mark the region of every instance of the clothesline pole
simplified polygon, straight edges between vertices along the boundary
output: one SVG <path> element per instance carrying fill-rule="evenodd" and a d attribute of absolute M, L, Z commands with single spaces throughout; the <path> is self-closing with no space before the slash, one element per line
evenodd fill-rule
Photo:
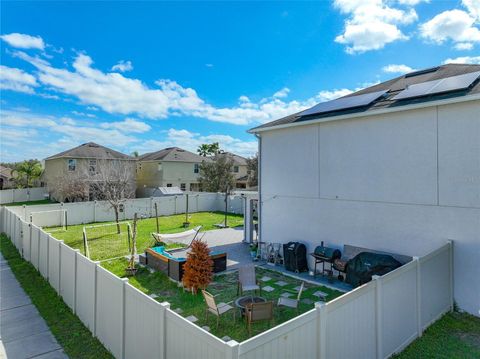
<path fill-rule="evenodd" d="M 156 225 L 156 233 L 160 233 L 159 230 L 159 226 L 158 211 L 157 202 L 155 202 L 155 209 Z"/>

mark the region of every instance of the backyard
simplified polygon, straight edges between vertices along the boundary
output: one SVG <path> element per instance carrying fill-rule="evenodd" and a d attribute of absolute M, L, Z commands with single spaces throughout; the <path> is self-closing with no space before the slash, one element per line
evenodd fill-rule
<path fill-rule="evenodd" d="M 184 290 L 162 273 L 151 271 L 144 267 L 140 267 L 136 275 L 129 278 L 129 283 L 150 296 L 160 302 L 168 301 L 171 305 L 171 309 L 186 318 L 193 316 L 198 319 L 195 323 L 201 327 L 207 326 L 210 332 L 220 338 L 226 339 L 230 338 L 240 342 L 250 337 L 246 325 L 245 320 L 241 318 L 237 308 L 235 323 L 231 312 L 221 316 L 219 325 L 217 330 L 215 316 L 210 314 L 205 321 L 205 311 L 206 305 L 201 293 L 194 295 Z M 326 294 L 326 300 L 330 301 L 344 293 L 326 287 L 305 283 L 305 288 L 302 293 L 301 300 L 297 313 L 295 309 L 284 307 L 274 307 L 274 319 L 273 323 L 266 321 L 253 323 L 251 337 L 284 322 L 298 315 L 314 308 L 314 303 L 320 300 L 317 292 L 322 292 Z M 301 284 L 301 281 L 274 271 L 256 267 L 256 279 L 262 283 L 262 288 L 270 287 L 274 289 L 269 292 L 263 289 L 261 296 L 268 300 L 273 300 L 275 304 L 283 293 L 291 293 L 286 290 L 295 292 Z M 207 290 L 217 296 L 215 301 L 227 303 L 233 301 L 238 298 L 237 287 L 238 271 L 215 275 Z M 126 259 L 114 259 L 114 260 L 102 262 L 103 267 L 120 277 L 125 277 Z M 286 294 L 293 298 L 296 294 Z"/>
<path fill-rule="evenodd" d="M 65 242 L 66 244 L 75 249 L 80 249 L 83 254 L 84 252 L 83 230 L 84 226 L 100 225 L 101 226 L 87 230 L 87 237 L 94 238 L 88 241 L 90 256 L 91 260 L 103 260 L 128 255 L 128 242 L 126 234 L 127 222 L 132 225 L 133 221 L 127 221 L 121 223 L 121 235 L 116 234 L 116 225 L 102 226 L 106 224 L 112 224 L 115 222 L 108 222 L 84 224 L 68 226 L 68 230 L 63 230 L 59 227 L 46 228 L 46 232 L 51 232 L 54 237 Z M 147 248 L 153 246 L 154 240 L 151 233 L 156 232 L 156 218 L 148 218 L 146 219 L 140 219 L 137 223 L 137 252 L 141 253 Z M 224 213 L 220 212 L 198 212 L 189 215 L 190 229 L 198 226 L 202 226 L 201 231 L 206 231 L 214 229 L 218 229 L 215 224 L 223 223 L 224 219 Z M 178 233 L 186 230 L 183 225 L 185 218 L 185 214 L 158 217 L 160 233 Z M 243 225 L 243 215 L 228 214 L 227 220 L 230 227 L 237 227 Z"/>

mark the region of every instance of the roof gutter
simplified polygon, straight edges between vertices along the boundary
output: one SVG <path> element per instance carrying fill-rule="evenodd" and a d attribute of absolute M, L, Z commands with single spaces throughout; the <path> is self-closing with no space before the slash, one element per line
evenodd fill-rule
<path fill-rule="evenodd" d="M 247 131 L 248 133 L 255 134 L 279 129 L 316 124 L 320 123 L 360 118 L 385 114 L 396 113 L 396 112 L 412 110 L 444 105 L 480 100 L 480 93 L 476 94 L 453 98 L 421 103 L 382 109 L 352 114 L 328 117 L 317 119 L 309 120 L 262 128 L 254 128 Z"/>

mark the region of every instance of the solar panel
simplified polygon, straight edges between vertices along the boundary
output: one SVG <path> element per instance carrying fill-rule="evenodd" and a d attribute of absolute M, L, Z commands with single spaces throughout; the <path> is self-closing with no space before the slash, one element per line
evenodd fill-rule
<path fill-rule="evenodd" d="M 408 87 L 393 98 L 393 100 L 398 100 L 435 94 L 465 89 L 469 87 L 477 80 L 480 75 L 480 71 L 470 73 L 446 78 L 442 79 L 425 82 L 408 86 Z"/>
<path fill-rule="evenodd" d="M 357 107 L 366 106 L 385 94 L 389 90 L 384 90 L 360 95 L 347 97 L 344 97 L 329 101 L 320 103 L 304 111 L 299 115 L 303 116 L 317 114 L 334 111 L 348 109 Z"/>

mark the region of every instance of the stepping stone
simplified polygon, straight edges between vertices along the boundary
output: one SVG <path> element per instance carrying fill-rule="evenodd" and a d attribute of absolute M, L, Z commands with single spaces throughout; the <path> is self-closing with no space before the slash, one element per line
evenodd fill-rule
<path fill-rule="evenodd" d="M 316 291 L 313 295 L 321 299 L 325 300 L 328 294 L 324 292 L 320 291 Z"/>
<path fill-rule="evenodd" d="M 228 342 L 232 340 L 229 336 L 225 336 L 221 338 L 223 341 Z"/>
<path fill-rule="evenodd" d="M 198 318 L 193 315 L 191 315 L 185 318 L 185 319 L 193 323 L 197 322 L 198 320 Z"/>
<path fill-rule="evenodd" d="M 275 290 L 276 289 L 270 286 L 265 286 L 267 287 L 262 287 L 262 291 L 269 292 L 271 292 Z"/>
<path fill-rule="evenodd" d="M 288 283 L 284 281 L 280 280 L 280 281 L 274 283 L 277 285 L 282 287 L 287 285 Z"/>
<path fill-rule="evenodd" d="M 300 291 L 301 287 L 302 286 L 298 286 L 293 289 L 297 291 L 297 292 Z M 305 287 L 304 288 L 305 290 Z"/>
<path fill-rule="evenodd" d="M 281 297 L 288 298 L 292 296 L 292 293 L 289 293 L 285 292 L 281 294 Z"/>
<path fill-rule="evenodd" d="M 183 310 L 181 308 L 177 308 L 173 310 L 175 313 L 179 314 L 183 313 Z"/>
<path fill-rule="evenodd" d="M 272 278 L 267 276 L 263 276 L 260 280 L 263 282 L 266 282 L 271 280 Z"/>
<path fill-rule="evenodd" d="M 158 295 L 156 294 L 150 294 L 149 296 L 153 299 L 159 298 L 158 297 Z"/>
<path fill-rule="evenodd" d="M 202 326 L 201 328 L 208 332 L 210 332 L 210 327 L 205 325 L 206 326 Z"/>
<path fill-rule="evenodd" d="M 311 299 L 307 298 L 305 298 L 300 301 L 303 303 L 309 305 L 314 303 Z"/>

